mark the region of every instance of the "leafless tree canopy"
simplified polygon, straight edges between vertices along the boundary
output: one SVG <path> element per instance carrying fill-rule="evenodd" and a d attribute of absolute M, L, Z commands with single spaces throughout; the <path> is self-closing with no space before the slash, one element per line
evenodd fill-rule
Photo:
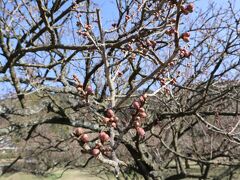
<path fill-rule="evenodd" d="M 172 179 L 193 178 L 204 179 L 208 177 L 213 167 L 217 165 L 226 167 L 223 173 L 215 174 L 216 178 L 227 176 L 233 176 L 233 172 L 240 167 L 240 121 L 239 116 L 240 80 L 240 16 L 238 7 L 234 1 L 229 0 L 223 7 L 200 0 L 196 2 L 181 0 L 116 0 L 109 2 L 109 11 L 93 0 L 35 0 L 1 0 L 0 5 L 0 88 L 1 92 L 0 111 L 0 137 L 18 137 L 21 151 L 14 163 L 21 159 L 46 156 L 50 153 L 67 153 L 72 149 L 73 153 L 60 162 L 41 161 L 45 171 L 62 163 L 65 167 L 76 166 L 76 160 L 82 156 L 86 156 L 86 162 L 81 166 L 85 167 L 92 158 L 114 168 L 115 177 L 124 176 L 130 171 L 137 172 L 146 179 Z M 192 173 L 189 169 L 194 162 L 201 170 L 197 173 Z M 207 7 L 203 8 L 196 5 L 202 3 Z M 74 147 L 82 151 L 73 151 Z"/>

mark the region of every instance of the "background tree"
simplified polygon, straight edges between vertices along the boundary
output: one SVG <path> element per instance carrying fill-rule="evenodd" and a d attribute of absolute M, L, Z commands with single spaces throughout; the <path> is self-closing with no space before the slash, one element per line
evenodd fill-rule
<path fill-rule="evenodd" d="M 10 1 L 3 1 L 1 2 L 0 27 L 0 80 L 3 96 L 0 111 L 2 124 L 1 135 L 6 136 L 17 134 L 22 150 L 17 160 L 28 156 L 35 157 L 42 157 L 51 152 L 65 152 L 78 143 L 82 150 L 73 154 L 65 163 L 65 167 L 75 165 L 73 159 L 81 153 L 89 157 L 86 164 L 94 157 L 103 163 L 113 167 L 117 178 L 122 171 L 124 177 L 129 170 L 137 172 L 147 179 L 157 179 L 206 178 L 214 165 L 221 165 L 229 167 L 224 173 L 218 174 L 219 178 L 232 174 L 239 166 L 239 105 L 239 47 L 239 10 L 231 0 L 221 9 L 211 3 L 205 11 L 197 9 L 192 2 L 181 0 L 119 0 L 113 1 L 111 7 L 115 12 L 110 23 L 105 20 L 101 9 L 95 1 L 85 0 L 68 1 L 64 0 Z M 197 163 L 201 170 L 197 173 L 188 172 L 188 161 Z M 57 162 L 51 163 L 40 158 L 44 171 L 60 164 Z M 34 144 L 35 150 L 29 154 L 23 152 Z M 54 127 L 61 132 L 57 138 L 53 132 L 49 132 Z M 65 133 L 69 127 L 75 127 L 72 133 Z M 175 171 L 168 170 L 174 164 Z M 121 152 L 125 152 L 125 156 L 121 156 Z"/>

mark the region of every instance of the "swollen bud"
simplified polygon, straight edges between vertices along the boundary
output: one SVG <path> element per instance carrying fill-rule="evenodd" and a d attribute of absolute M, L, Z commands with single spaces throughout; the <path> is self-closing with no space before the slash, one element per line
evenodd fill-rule
<path fill-rule="evenodd" d="M 83 134 L 81 137 L 81 140 L 85 143 L 89 142 L 89 138 L 87 134 Z"/>
<path fill-rule="evenodd" d="M 100 132 L 102 133 L 99 133 L 99 140 L 100 138 L 101 142 L 105 142 L 109 141 L 109 137 L 110 138 L 108 134 L 104 132 Z"/>
<path fill-rule="evenodd" d="M 134 101 L 132 105 L 136 110 L 140 108 L 140 103 L 136 101 Z"/>
<path fill-rule="evenodd" d="M 182 37 L 183 41 L 188 42 L 189 42 L 190 37 L 190 33 L 188 32 L 186 32 L 182 34 Z"/>
<path fill-rule="evenodd" d="M 186 10 L 190 12 L 191 13 L 192 13 L 194 9 L 194 5 L 195 4 L 191 3 L 186 6 Z"/>
<path fill-rule="evenodd" d="M 107 109 L 106 114 L 107 117 L 110 118 L 114 116 L 115 115 L 112 109 Z"/>
<path fill-rule="evenodd" d="M 114 122 L 112 122 L 111 126 L 114 128 L 118 127 L 116 126 L 118 125 Z"/>
<path fill-rule="evenodd" d="M 110 118 L 104 117 L 102 120 L 104 124 L 107 124 L 110 120 Z"/>
<path fill-rule="evenodd" d="M 127 15 L 125 17 L 126 21 L 129 21 L 131 18 L 131 16 Z"/>
<path fill-rule="evenodd" d="M 141 113 L 144 113 L 145 111 L 145 110 L 142 106 L 141 109 L 140 107 L 138 111 Z"/>
<path fill-rule="evenodd" d="M 83 133 L 84 132 L 82 128 L 77 128 L 75 129 L 73 134 L 77 137 L 81 136 Z"/>
<path fill-rule="evenodd" d="M 136 129 L 139 136 L 143 138 L 145 135 L 145 130 L 143 128 L 139 127 L 136 128 Z"/>
<path fill-rule="evenodd" d="M 100 151 L 99 149 L 95 148 L 92 150 L 92 154 L 95 158 L 96 157 L 99 155 Z"/>
<path fill-rule="evenodd" d="M 141 125 L 139 121 L 134 121 L 134 125 L 136 128 L 141 126 L 139 125 Z"/>
<path fill-rule="evenodd" d="M 141 112 L 138 114 L 140 118 L 146 118 L 147 116 L 148 115 L 144 112 Z"/>
<path fill-rule="evenodd" d="M 136 121 L 140 121 L 141 120 L 139 116 L 137 116 L 133 119 Z"/>
<path fill-rule="evenodd" d="M 120 77 L 123 75 L 123 72 L 119 71 L 118 73 L 117 71 L 117 76 Z"/>
<path fill-rule="evenodd" d="M 141 95 L 139 99 L 141 103 L 144 103 L 145 101 L 144 97 L 142 96 Z"/>
<path fill-rule="evenodd" d="M 92 90 L 91 86 L 88 86 L 86 90 L 87 94 L 89 95 L 93 95 L 94 93 L 93 92 L 93 88 Z"/>

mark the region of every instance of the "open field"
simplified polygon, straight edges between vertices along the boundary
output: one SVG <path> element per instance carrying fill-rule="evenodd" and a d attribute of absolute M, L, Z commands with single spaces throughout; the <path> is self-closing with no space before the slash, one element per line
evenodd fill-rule
<path fill-rule="evenodd" d="M 11 174 L 7 174 L 1 177 L 0 178 L 0 179 L 7 180 L 43 180 L 41 179 L 48 180 L 53 180 L 57 179 L 66 180 L 72 179 L 70 180 L 91 180 L 110 179 L 115 179 L 112 177 L 109 176 L 111 175 L 106 175 L 102 173 L 103 174 L 98 175 L 90 174 L 92 173 L 88 171 L 90 170 L 70 170 L 66 171 L 61 177 L 62 171 L 59 170 L 54 172 L 53 173 L 46 176 L 37 176 L 30 174 L 20 172 L 18 173 Z"/>
<path fill-rule="evenodd" d="M 30 174 L 21 172 L 10 174 L 5 174 L 4 176 L 0 176 L 0 180 L 58 180 L 56 179 L 65 180 L 102 180 L 113 180 L 115 179 L 113 175 L 109 173 L 110 174 L 106 174 L 103 172 L 97 171 L 96 166 L 95 168 L 79 169 L 80 170 L 74 169 L 68 170 L 62 174 L 63 171 L 58 169 L 59 170 L 51 171 L 52 172 L 45 176 L 37 176 Z M 227 169 L 223 167 L 212 167 L 212 169 L 207 179 L 212 180 L 229 180 L 229 176 L 224 176 L 220 177 L 219 175 L 223 174 Z M 238 170 L 233 172 L 231 180 L 239 180 L 240 178 L 240 170 Z M 193 167 L 187 171 L 191 173 L 192 174 L 199 174 L 199 168 L 195 167 Z M 127 178 L 130 180 L 141 180 L 144 179 L 138 176 L 132 176 Z M 172 174 L 174 170 L 169 170 L 163 174 L 165 174 L 165 176 L 168 176 Z M 185 180 L 191 180 L 194 178 L 185 178 Z"/>

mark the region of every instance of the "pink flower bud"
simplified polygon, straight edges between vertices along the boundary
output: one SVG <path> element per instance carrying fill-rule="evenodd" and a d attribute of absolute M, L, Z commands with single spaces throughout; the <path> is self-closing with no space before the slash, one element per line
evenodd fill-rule
<path fill-rule="evenodd" d="M 83 134 L 81 137 L 81 140 L 85 143 L 89 142 L 89 138 L 87 134 Z"/>
<path fill-rule="evenodd" d="M 92 151 L 92 155 L 95 157 L 97 157 L 99 155 L 100 151 L 99 149 L 94 148 Z"/>
<path fill-rule="evenodd" d="M 114 122 L 118 122 L 119 120 L 119 119 L 116 115 L 114 118 Z"/>
<path fill-rule="evenodd" d="M 84 132 L 82 128 L 76 128 L 74 131 L 74 135 L 77 137 L 81 136 L 83 133 Z"/>
<path fill-rule="evenodd" d="M 146 102 L 147 96 L 148 98 L 147 94 L 143 94 L 143 98 L 145 99 Z"/>
<path fill-rule="evenodd" d="M 140 112 L 139 114 L 140 118 L 146 118 L 147 116 L 148 115 L 144 112 Z"/>
<path fill-rule="evenodd" d="M 107 117 L 110 118 L 114 116 L 115 115 L 112 109 L 107 109 L 106 114 Z"/>
<path fill-rule="evenodd" d="M 140 117 L 138 116 L 137 116 L 133 119 L 136 121 L 140 121 Z"/>
<path fill-rule="evenodd" d="M 112 127 L 116 128 L 117 126 L 118 125 L 114 122 L 110 125 L 112 125 Z"/>
<path fill-rule="evenodd" d="M 93 95 L 94 93 L 92 88 L 90 87 L 92 86 L 88 86 L 86 90 L 86 91 L 88 95 Z"/>
<path fill-rule="evenodd" d="M 145 101 L 144 97 L 142 96 L 141 95 L 139 99 L 141 103 L 144 103 Z"/>
<path fill-rule="evenodd" d="M 138 121 L 134 121 L 134 125 L 136 128 L 140 126 L 140 122 Z"/>
<path fill-rule="evenodd" d="M 101 142 L 105 142 L 109 141 L 109 137 L 110 138 L 108 134 L 104 132 L 100 132 L 102 133 L 99 133 L 99 140 L 100 138 Z"/>
<path fill-rule="evenodd" d="M 132 105 L 135 109 L 139 109 L 140 107 L 140 103 L 138 101 L 134 101 Z"/>
<path fill-rule="evenodd" d="M 145 135 L 145 130 L 143 128 L 139 127 L 136 128 L 138 134 L 140 137 L 144 137 Z"/>
<path fill-rule="evenodd" d="M 107 124 L 110 120 L 110 118 L 104 117 L 102 120 L 104 124 Z"/>
<path fill-rule="evenodd" d="M 186 6 L 186 10 L 190 12 L 190 13 L 193 12 L 194 8 L 194 4 L 192 3 L 191 3 Z"/>
<path fill-rule="evenodd" d="M 145 112 L 145 110 L 143 107 L 139 108 L 138 112 L 139 111 L 141 113 Z"/>

